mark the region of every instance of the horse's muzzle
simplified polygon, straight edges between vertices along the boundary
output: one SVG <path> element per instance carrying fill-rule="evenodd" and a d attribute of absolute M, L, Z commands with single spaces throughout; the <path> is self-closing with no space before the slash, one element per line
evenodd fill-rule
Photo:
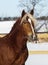
<path fill-rule="evenodd" d="M 29 42 L 33 41 L 37 41 L 37 36 L 30 35 L 29 37 L 28 35 L 28 40 Z"/>

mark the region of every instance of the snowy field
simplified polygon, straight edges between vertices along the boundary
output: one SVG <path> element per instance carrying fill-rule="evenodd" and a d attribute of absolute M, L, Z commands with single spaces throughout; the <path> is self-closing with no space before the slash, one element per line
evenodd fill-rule
<path fill-rule="evenodd" d="M 15 22 L 16 21 L 3 21 L 5 22 L 1 21 L 0 22 L 0 34 L 3 33 L 9 33 L 12 27 Z"/>
<path fill-rule="evenodd" d="M 48 65 L 48 53 L 44 52 L 44 53 L 41 52 L 40 54 L 37 52 L 33 54 L 29 54 L 29 56 L 26 62 L 26 65 Z M 33 44 L 29 43 L 27 45 L 29 52 L 31 49 L 32 53 L 34 51 L 48 51 L 48 43 L 44 43 L 38 44 L 40 43 L 35 44 L 31 43 Z"/>
<path fill-rule="evenodd" d="M 48 54 L 35 54 L 33 55 L 29 55 L 28 59 L 26 63 L 26 65 L 48 65 Z"/>
<path fill-rule="evenodd" d="M 15 22 L 16 21 L 3 21 L 5 22 L 1 21 L 0 22 L 0 33 L 9 33 L 12 27 Z M 48 30 L 48 19 L 47 21 L 41 20 L 43 21 L 40 20 L 38 21 L 36 21 L 35 24 L 35 28 L 37 32 L 47 32 Z M 1 24 L 1 22 L 2 22 L 2 23 Z"/>
<path fill-rule="evenodd" d="M 29 56 L 25 64 L 26 65 L 48 65 L 48 49 L 48 43 L 36 43 L 38 44 L 27 42 L 27 46 L 29 51 L 31 51 L 31 53 L 29 53 Z M 11 22 L 7 21 L 6 22 L 2 22 L 2 24 L 0 21 L 0 34 L 3 33 L 1 34 L 5 33 L 9 33 L 12 27 L 15 22 L 16 21 L 9 21 Z M 39 51 L 43 51 L 47 51 L 47 52 L 42 53 L 42 52 L 40 54 Z M 32 53 L 36 51 L 38 51 L 38 52 L 34 53 Z M 45 26 L 44 25 L 44 27 L 45 27 Z"/>

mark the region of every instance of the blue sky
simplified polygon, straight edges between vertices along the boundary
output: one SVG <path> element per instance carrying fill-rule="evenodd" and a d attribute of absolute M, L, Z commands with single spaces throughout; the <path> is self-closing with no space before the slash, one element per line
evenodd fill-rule
<path fill-rule="evenodd" d="M 19 6 L 20 2 L 18 1 L 22 1 L 21 0 L 4 0 L 0 0 L 0 17 L 7 17 L 12 16 L 10 17 L 16 16 L 20 16 L 23 9 L 25 9 L 27 12 L 27 8 L 25 7 L 21 7 Z M 35 15 L 37 15 L 37 17 L 39 13 L 39 16 L 42 15 L 44 14 L 45 15 L 47 14 L 48 16 L 48 4 L 48 0 L 41 0 L 41 2 L 40 0 L 38 4 L 36 4 L 35 11 Z M 28 5 L 30 9 L 32 9 L 32 5 L 30 4 L 29 0 L 23 0 L 22 0 L 24 3 L 26 2 L 24 1 L 27 1 L 27 5 Z M 45 7 L 46 7 L 46 8 L 45 9 Z M 40 12 L 41 12 L 41 13 L 40 14 Z M 45 13 L 44 13 L 44 12 L 45 12 Z M 46 12 L 47 12 L 47 13 L 46 13 Z"/>
<path fill-rule="evenodd" d="M 0 0 L 0 17 L 4 17 L 7 16 L 5 17 L 12 16 L 19 16 L 20 14 L 20 10 L 18 4 L 19 6 L 19 0 Z"/>
<path fill-rule="evenodd" d="M 8 17 L 11 16 L 12 18 L 13 16 L 20 16 L 23 9 L 27 10 L 27 8 L 26 7 L 21 7 L 19 5 L 21 3 L 20 1 L 22 0 L 0 0 L 0 17 Z M 23 1 L 25 3 L 26 0 Z M 27 3 L 29 3 L 28 0 Z M 28 5 L 29 5 L 29 4 Z"/>

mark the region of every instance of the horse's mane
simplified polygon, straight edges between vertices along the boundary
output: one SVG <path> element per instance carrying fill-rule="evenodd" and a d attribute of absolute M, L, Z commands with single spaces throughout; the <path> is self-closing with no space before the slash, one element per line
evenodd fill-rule
<path fill-rule="evenodd" d="M 21 18 L 18 18 L 16 22 L 14 24 L 9 34 L 5 35 L 8 37 L 9 37 L 15 33 L 15 31 L 16 33 L 18 28 L 19 28 L 20 21 L 21 23 Z"/>
<path fill-rule="evenodd" d="M 18 18 L 16 22 L 14 24 L 10 32 L 10 33 L 17 28 L 21 21 L 21 18 Z"/>

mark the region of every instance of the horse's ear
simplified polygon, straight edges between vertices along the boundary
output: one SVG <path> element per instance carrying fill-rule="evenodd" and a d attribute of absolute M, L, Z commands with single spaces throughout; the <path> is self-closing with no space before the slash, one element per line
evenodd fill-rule
<path fill-rule="evenodd" d="M 30 12 L 31 15 L 34 15 L 34 10 L 33 8 Z"/>
<path fill-rule="evenodd" d="M 22 13 L 22 17 L 26 14 L 25 10 L 23 10 Z"/>

